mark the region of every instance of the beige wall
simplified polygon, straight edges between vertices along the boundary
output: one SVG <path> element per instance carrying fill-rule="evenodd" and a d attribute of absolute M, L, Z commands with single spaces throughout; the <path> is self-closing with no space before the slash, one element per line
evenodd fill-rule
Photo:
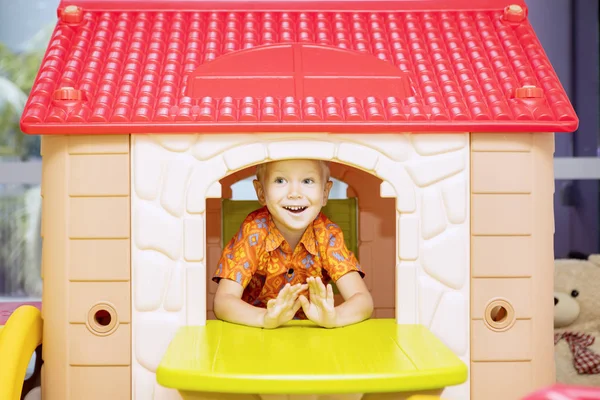
<path fill-rule="evenodd" d="M 472 400 L 502 399 L 516 400 L 541 387 L 552 384 L 554 380 L 553 335 L 553 308 L 551 300 L 553 289 L 553 154 L 554 135 L 549 133 L 529 134 L 471 134 L 471 247 L 472 269 L 471 314 L 472 318 L 471 365 Z M 489 321 L 494 305 L 504 306 L 509 312 L 503 321 Z"/>
<path fill-rule="evenodd" d="M 115 399 L 130 399 L 130 350 L 131 346 L 130 317 L 130 228 L 129 135 L 116 136 L 46 136 L 42 138 L 43 173 L 42 184 L 43 207 L 42 218 L 43 253 L 42 260 L 43 289 L 42 312 L 44 320 L 42 387 L 44 400 Z M 105 325 L 98 323 L 94 317 L 106 311 L 111 315 L 111 321 Z"/>

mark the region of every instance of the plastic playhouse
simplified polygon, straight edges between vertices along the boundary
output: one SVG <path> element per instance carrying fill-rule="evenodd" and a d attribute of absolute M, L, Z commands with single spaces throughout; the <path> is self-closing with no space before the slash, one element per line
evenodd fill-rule
<path fill-rule="evenodd" d="M 24 133 L 42 135 L 43 177 L 43 224 L 42 391 L 44 400 L 143 399 L 267 400 L 282 399 L 403 399 L 416 396 L 461 400 L 516 400 L 554 383 L 553 333 L 553 168 L 554 132 L 572 132 L 578 127 L 578 119 L 532 28 L 524 1 L 459 0 L 325 1 L 75 0 L 59 4 L 57 24 L 21 120 Z M 342 227 L 366 274 L 366 281 L 376 304 L 372 320 L 331 331 L 302 322 L 269 331 L 216 321 L 211 308 L 216 286 L 211 280 L 221 249 L 253 204 L 231 200 L 232 184 L 253 175 L 257 163 L 292 158 L 330 159 L 332 176 L 348 185 L 347 198 L 325 212 Z M 36 339 L 20 355 L 28 361 Z M 23 381 L 17 368 L 12 382 Z"/>

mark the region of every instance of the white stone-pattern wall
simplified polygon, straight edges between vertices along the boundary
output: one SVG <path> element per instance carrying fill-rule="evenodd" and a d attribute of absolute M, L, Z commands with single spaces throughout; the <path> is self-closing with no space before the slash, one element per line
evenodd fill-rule
<path fill-rule="evenodd" d="M 318 158 L 346 164 L 373 174 L 382 179 L 381 196 L 396 198 L 397 230 L 396 317 L 399 323 L 421 323 L 427 326 L 469 366 L 469 273 L 470 269 L 469 166 L 469 133 L 459 134 L 351 134 L 345 135 L 305 134 L 141 135 L 132 136 L 132 363 L 133 399 L 180 399 L 176 392 L 161 387 L 156 383 L 155 372 L 170 341 L 179 327 L 185 325 L 203 325 L 206 321 L 206 271 L 205 258 L 205 198 L 221 197 L 220 179 L 233 172 L 264 161 L 292 158 Z M 469 382 L 446 390 L 443 396 L 449 400 L 469 400 Z"/>

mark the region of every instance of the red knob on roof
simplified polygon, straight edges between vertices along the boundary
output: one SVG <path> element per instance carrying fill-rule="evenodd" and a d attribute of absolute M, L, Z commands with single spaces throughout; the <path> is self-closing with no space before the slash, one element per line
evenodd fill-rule
<path fill-rule="evenodd" d="M 522 6 L 513 4 L 506 7 L 505 6 L 504 13 L 504 19 L 510 22 L 520 22 L 524 20 L 526 16 L 526 14 L 525 10 Z"/>
<path fill-rule="evenodd" d="M 83 19 L 83 11 L 80 7 L 73 5 L 69 5 L 62 10 L 61 17 L 62 21 L 69 24 L 75 24 L 80 23 Z"/>
<path fill-rule="evenodd" d="M 81 90 L 75 89 L 72 87 L 64 87 L 55 91 L 53 95 L 54 100 L 61 101 L 77 101 L 82 100 L 82 94 Z"/>
<path fill-rule="evenodd" d="M 541 88 L 531 85 L 527 85 L 517 89 L 516 88 L 515 95 L 516 98 L 525 99 L 542 98 L 543 96 L 543 91 Z"/>

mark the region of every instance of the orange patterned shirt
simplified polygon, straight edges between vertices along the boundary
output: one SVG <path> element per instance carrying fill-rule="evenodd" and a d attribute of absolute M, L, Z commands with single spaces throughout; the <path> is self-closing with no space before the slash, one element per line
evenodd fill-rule
<path fill-rule="evenodd" d="M 223 278 L 235 281 L 242 285 L 244 289 L 242 300 L 254 306 L 265 308 L 268 301 L 275 298 L 283 287 L 287 284 L 305 283 L 308 276 L 321 277 L 325 286 L 331 281 L 335 282 L 346 273 L 357 270 L 363 278 L 364 273 L 353 253 L 348 250 L 344 242 L 342 230 L 321 212 L 304 233 L 294 252 L 275 225 L 267 208 L 263 207 L 247 215 L 239 231 L 224 248 L 213 279 L 217 283 Z M 301 308 L 296 315 L 296 319 L 306 319 Z"/>

